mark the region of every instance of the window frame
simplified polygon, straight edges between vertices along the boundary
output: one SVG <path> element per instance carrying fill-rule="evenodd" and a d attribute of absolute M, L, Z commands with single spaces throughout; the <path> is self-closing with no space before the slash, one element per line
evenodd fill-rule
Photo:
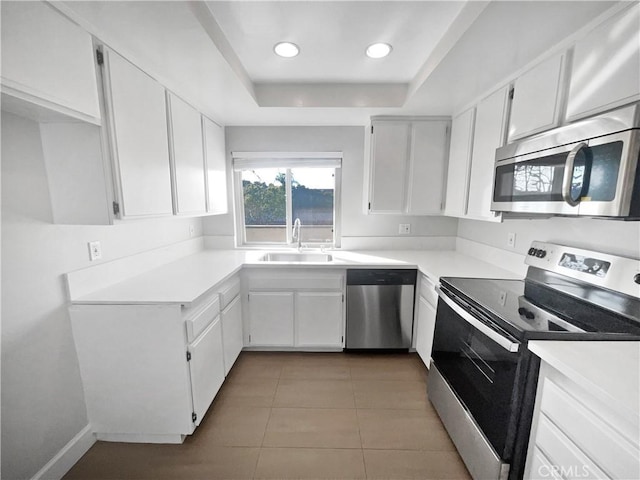
<path fill-rule="evenodd" d="M 285 248 L 293 246 L 292 235 L 293 222 L 292 187 L 291 170 L 295 168 L 333 168 L 334 172 L 333 242 L 303 242 L 305 247 L 316 248 L 324 247 L 339 248 L 341 244 L 341 231 L 340 227 L 341 207 L 342 169 L 341 167 L 342 152 L 231 152 L 234 166 L 233 171 L 234 223 L 236 246 L 243 248 Z M 286 238 L 285 242 L 247 242 L 244 206 L 244 192 L 242 182 L 242 171 L 250 169 L 249 167 L 243 168 L 236 166 L 236 160 L 248 162 L 255 168 L 282 168 L 285 172 L 285 196 L 286 206 L 285 223 Z M 322 165 L 327 160 L 331 161 L 333 165 Z"/>

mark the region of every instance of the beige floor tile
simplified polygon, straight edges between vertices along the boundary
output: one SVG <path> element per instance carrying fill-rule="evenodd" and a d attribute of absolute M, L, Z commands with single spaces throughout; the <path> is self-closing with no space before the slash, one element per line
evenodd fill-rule
<path fill-rule="evenodd" d="M 358 420 L 355 409 L 272 408 L 263 443 L 263 447 L 311 447 L 334 448 L 361 448 Z"/>
<path fill-rule="evenodd" d="M 311 365 L 319 365 L 336 366 L 340 365 L 345 366 L 349 366 L 349 360 L 346 354 L 339 352 L 334 353 L 318 352 L 296 352 L 286 359 L 288 364 Z"/>
<path fill-rule="evenodd" d="M 329 408 L 355 408 L 354 396 L 352 386 L 350 381 L 338 380 L 309 380 L 287 379 L 282 378 L 279 382 L 273 404 L 274 407 Z"/>
<path fill-rule="evenodd" d="M 383 364 L 376 362 L 373 365 L 355 364 L 350 367 L 352 380 L 378 380 L 401 381 L 414 381 L 426 383 L 426 376 L 423 370 L 413 363 Z"/>
<path fill-rule="evenodd" d="M 270 412 L 270 408 L 234 406 L 228 405 L 215 405 L 193 435 L 202 438 L 203 443 L 221 446 L 242 446 L 246 447 L 261 446 Z"/>
<path fill-rule="evenodd" d="M 363 448 L 374 449 L 415 450 L 444 451 L 455 451 L 455 448 L 441 422 L 429 411 L 417 410 L 361 409 L 357 411 Z"/>
<path fill-rule="evenodd" d="M 342 364 L 331 362 L 327 364 L 318 363 L 318 364 L 301 362 L 297 364 L 287 364 L 282 367 L 281 378 L 317 380 L 319 379 L 336 380 L 351 380 L 350 368 L 346 363 Z"/>
<path fill-rule="evenodd" d="M 429 480 L 434 479 L 471 480 L 470 476 L 458 454 L 454 452 L 436 452 L 389 450 L 364 450 L 364 455 L 367 475 L 369 479 L 399 480 L 404 479 Z"/>
<path fill-rule="evenodd" d="M 353 384 L 357 408 L 381 408 L 404 409 L 423 409 L 427 402 L 426 389 L 425 384 L 421 382 L 403 381 L 359 381 L 353 380 Z"/>
<path fill-rule="evenodd" d="M 244 381 L 256 378 L 269 378 L 276 379 L 280 377 L 283 361 L 280 357 L 276 357 L 269 355 L 255 355 L 253 351 L 246 355 L 243 352 L 234 365 L 228 375 L 226 381 Z"/>
<path fill-rule="evenodd" d="M 254 478 L 259 479 L 339 479 L 352 480 L 365 478 L 365 474 L 362 450 L 358 449 L 325 449 L 303 448 L 262 448 L 260 454 Z"/>
<path fill-rule="evenodd" d="M 215 405 L 225 404 L 239 406 L 271 407 L 278 383 L 278 378 L 236 378 L 226 381 L 214 401 Z"/>

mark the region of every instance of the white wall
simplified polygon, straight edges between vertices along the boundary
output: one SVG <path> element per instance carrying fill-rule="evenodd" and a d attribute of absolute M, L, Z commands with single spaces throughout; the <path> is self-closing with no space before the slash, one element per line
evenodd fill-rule
<path fill-rule="evenodd" d="M 228 154 L 229 170 L 231 161 L 230 152 L 235 151 L 343 151 L 342 182 L 342 215 L 341 228 L 343 247 L 347 248 L 354 245 L 375 246 L 371 242 L 375 237 L 376 247 L 403 248 L 411 243 L 417 248 L 436 245 L 439 240 L 454 239 L 457 228 L 457 219 L 441 217 L 426 217 L 391 215 L 366 215 L 363 208 L 363 199 L 365 171 L 365 127 L 226 127 L 226 149 Z M 233 212 L 226 215 L 206 218 L 204 222 L 204 234 L 214 236 L 231 236 L 234 232 Z M 398 235 L 398 223 L 410 223 L 412 231 L 411 239 Z M 229 206 L 233 205 L 230 186 Z M 450 248 L 455 248 L 452 242 Z"/>
<path fill-rule="evenodd" d="M 101 240 L 104 262 L 189 239 L 189 225 L 194 225 L 196 237 L 202 234 L 201 219 L 170 219 L 138 222 L 113 226 L 64 226 L 51 224 L 51 210 L 38 123 L 2 113 L 2 370 L 1 374 L 2 428 L 2 478 L 13 479 L 29 478 L 37 472 L 87 424 L 87 419 L 76 353 L 66 306 L 67 298 L 63 277 L 64 273 L 89 266 L 87 241 Z"/>
<path fill-rule="evenodd" d="M 507 251 L 525 255 L 533 240 L 546 241 L 630 257 L 640 258 L 640 222 L 628 222 L 613 220 L 582 218 L 569 218 L 555 217 L 550 219 L 506 220 L 500 224 L 469 220 L 460 220 L 458 232 L 459 237 Z M 507 237 L 509 232 L 516 232 L 516 241 L 515 250 L 507 246 Z"/>

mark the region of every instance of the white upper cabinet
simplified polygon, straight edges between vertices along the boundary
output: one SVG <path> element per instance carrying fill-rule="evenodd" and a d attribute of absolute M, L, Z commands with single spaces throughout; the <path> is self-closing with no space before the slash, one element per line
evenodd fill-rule
<path fill-rule="evenodd" d="M 104 47 L 104 69 L 105 99 L 109 122 L 112 152 L 116 174 L 116 182 L 119 186 L 120 214 L 122 218 L 129 218 L 168 215 L 173 214 L 165 90 L 160 84 L 126 60 Z"/>
<path fill-rule="evenodd" d="M 411 215 L 437 215 L 442 213 L 444 198 L 444 187 L 446 163 L 448 150 L 447 146 L 449 121 L 426 121 L 424 122 L 413 122 L 411 132 L 411 149 L 409 167 L 407 213 Z"/>
<path fill-rule="evenodd" d="M 634 4 L 601 24 L 576 43 L 574 50 L 567 108 L 567 119 L 572 120 L 587 116 L 640 99 L 640 39 L 639 35 L 640 19 L 640 4 Z"/>
<path fill-rule="evenodd" d="M 37 107 L 29 112 L 39 120 L 37 106 L 96 124 L 100 124 L 100 113 L 92 37 L 81 28 L 64 17 L 49 5 L 42 2 L 1 2 L 1 17 L 2 43 L 1 47 L 2 67 L 1 78 L 3 94 L 3 109 L 19 108 L 21 104 L 15 102 L 16 98 Z"/>
<path fill-rule="evenodd" d="M 561 54 L 548 59 L 537 65 L 519 77 L 515 80 L 513 97 L 511 107 L 508 137 L 508 142 L 550 129 L 560 125 L 560 115 L 563 92 L 565 64 L 565 55 Z"/>
<path fill-rule="evenodd" d="M 471 108 L 454 118 L 452 122 L 451 133 L 451 142 L 447 178 L 445 210 L 445 215 L 450 216 L 465 217 L 467 209 L 467 201 L 469 181 L 469 170 L 471 158 L 471 152 L 473 140 L 473 134 L 475 114 L 475 108 Z"/>
<path fill-rule="evenodd" d="M 410 123 L 401 121 L 397 122 L 380 122 L 372 124 L 371 161 L 371 181 L 369 209 L 371 213 L 398 213 L 403 212 L 405 199 L 407 168 L 409 156 L 409 145 Z"/>
<path fill-rule="evenodd" d="M 467 206 L 467 217 L 478 219 L 500 221 L 500 216 L 495 214 L 490 210 L 493 184 L 495 157 L 496 149 L 504 144 L 506 119 L 508 108 L 509 87 L 505 86 L 488 97 L 479 102 L 476 108 L 475 124 L 471 160 L 471 165 Z"/>
<path fill-rule="evenodd" d="M 206 214 L 205 168 L 201 116 L 198 111 L 168 91 L 167 95 L 171 132 L 170 139 L 173 176 L 174 210 L 176 214 Z"/>
<path fill-rule="evenodd" d="M 227 178 L 225 140 L 224 129 L 205 117 L 202 116 L 205 147 L 205 157 L 207 176 L 207 213 L 212 214 L 222 214 L 227 213 L 228 209 L 227 198 Z"/>
<path fill-rule="evenodd" d="M 396 119 L 374 120 L 372 124 L 371 165 L 369 200 L 369 212 L 417 215 L 437 215 L 442 213 L 444 185 L 444 174 L 448 148 L 448 137 L 449 121 L 438 118 L 428 119 Z"/>

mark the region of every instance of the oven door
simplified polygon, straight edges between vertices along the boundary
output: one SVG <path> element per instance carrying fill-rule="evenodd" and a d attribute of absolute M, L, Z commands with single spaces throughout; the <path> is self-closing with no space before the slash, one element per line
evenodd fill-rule
<path fill-rule="evenodd" d="M 499 457 L 504 459 L 510 455 L 512 445 L 508 444 L 518 407 L 516 397 L 517 372 L 520 356 L 520 343 L 498 327 L 490 324 L 488 319 L 482 318 L 480 313 L 456 297 L 455 301 L 441 289 L 438 304 L 432 356 L 433 361 L 439 372 L 478 426 Z"/>
<path fill-rule="evenodd" d="M 623 217 L 630 215 L 631 200 L 636 174 L 639 147 L 638 130 L 628 130 L 623 132 L 561 146 L 496 162 L 492 203 L 492 210 L 508 212 Z"/>

